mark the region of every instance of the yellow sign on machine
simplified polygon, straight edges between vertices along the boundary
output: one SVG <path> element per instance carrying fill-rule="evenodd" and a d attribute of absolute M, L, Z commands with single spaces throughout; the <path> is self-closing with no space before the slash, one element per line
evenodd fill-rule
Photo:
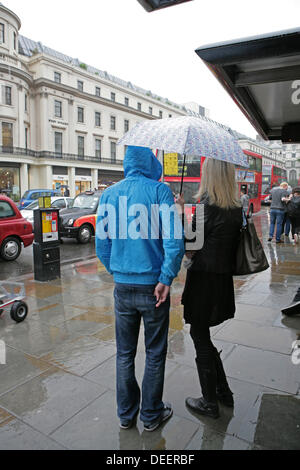
<path fill-rule="evenodd" d="M 50 208 L 51 206 L 51 197 L 41 197 L 38 199 L 39 205 L 39 207 L 42 208 Z"/>
<path fill-rule="evenodd" d="M 167 176 L 178 176 L 179 174 L 178 161 L 178 154 L 176 153 L 166 153 L 164 157 L 164 175 Z"/>

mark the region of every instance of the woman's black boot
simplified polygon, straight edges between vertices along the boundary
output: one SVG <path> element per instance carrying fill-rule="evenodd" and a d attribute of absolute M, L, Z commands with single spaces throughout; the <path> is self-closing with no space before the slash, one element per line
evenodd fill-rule
<path fill-rule="evenodd" d="M 193 410 L 195 412 L 199 414 L 208 416 L 217 419 L 219 416 L 219 409 L 217 400 L 216 389 L 216 380 L 217 380 L 215 367 L 213 363 L 209 368 L 206 364 L 206 368 L 201 367 L 197 360 L 196 361 L 197 367 L 200 383 L 202 389 L 203 397 L 199 398 L 186 398 L 186 406 Z"/>
<path fill-rule="evenodd" d="M 228 407 L 233 408 L 234 406 L 233 394 L 229 387 L 224 369 L 222 361 L 220 357 L 221 352 L 219 353 L 215 347 L 214 349 L 214 357 L 216 370 L 217 380 L 216 392 L 217 398 L 221 403 Z"/>

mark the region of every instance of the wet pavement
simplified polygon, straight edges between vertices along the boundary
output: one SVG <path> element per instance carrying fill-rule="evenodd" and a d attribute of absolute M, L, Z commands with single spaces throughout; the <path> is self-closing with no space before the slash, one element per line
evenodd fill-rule
<path fill-rule="evenodd" d="M 5 262 L 0 257 L 0 281 L 10 278 L 15 278 L 24 275 L 29 274 L 33 272 L 33 245 L 22 249 L 20 257 L 14 262 Z M 60 246 L 61 265 L 67 264 L 85 259 L 90 259 L 95 256 L 95 245 L 94 240 L 90 243 L 86 245 L 79 244 L 75 239 L 63 239 L 63 242 Z"/>
<path fill-rule="evenodd" d="M 6 365 L 0 365 L 0 449 L 29 449 L 198 450 L 300 449 L 300 365 L 293 364 L 292 355 L 293 342 L 300 339 L 300 317 L 289 318 L 281 316 L 281 308 L 291 302 L 300 284 L 300 247 L 287 243 L 282 245 L 268 244 L 268 211 L 263 211 L 255 217 L 258 234 L 262 237 L 271 268 L 266 272 L 251 276 L 235 278 L 237 312 L 235 318 L 212 329 L 213 341 L 221 353 L 235 400 L 234 410 L 220 406 L 221 416 L 218 420 L 197 416 L 185 408 L 185 396 L 200 396 L 200 389 L 194 365 L 194 351 L 188 327 L 184 325 L 180 301 L 185 275 L 183 269 L 173 285 L 169 345 L 164 395 L 164 399 L 172 403 L 175 415 L 154 433 L 145 433 L 140 422 L 131 430 L 120 430 L 116 413 L 115 390 L 115 345 L 112 279 L 95 258 L 62 266 L 62 278 L 45 284 L 34 281 L 32 272 L 21 276 L 16 280 L 24 282 L 30 312 L 25 322 L 17 325 L 11 319 L 7 310 L 0 318 L 0 339 L 6 343 Z M 136 362 L 137 377 L 141 382 L 145 358 L 141 331 Z"/>

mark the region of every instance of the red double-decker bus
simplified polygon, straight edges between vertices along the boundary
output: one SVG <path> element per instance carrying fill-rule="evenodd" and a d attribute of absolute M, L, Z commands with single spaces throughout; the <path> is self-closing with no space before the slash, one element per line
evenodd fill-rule
<path fill-rule="evenodd" d="M 262 175 L 262 156 L 253 152 L 247 150 L 243 150 L 248 157 L 249 168 L 247 169 L 242 167 L 236 166 L 236 179 L 240 192 L 243 188 L 249 196 L 249 212 L 250 217 L 254 213 L 260 211 L 261 207 Z M 192 156 L 187 156 L 184 172 L 183 190 L 185 201 L 187 205 L 196 205 L 195 196 L 198 192 L 201 180 L 202 171 L 202 167 L 206 157 Z M 165 154 L 164 173 L 164 182 L 168 183 L 174 195 L 180 194 L 181 178 L 183 167 L 183 156 L 178 154 Z"/>
<path fill-rule="evenodd" d="M 287 182 L 287 171 L 275 165 L 269 164 L 271 165 L 263 165 L 262 178 L 262 192 L 261 196 L 262 202 L 270 193 L 271 188 L 272 190 L 273 185 L 279 185 L 283 182 Z"/>

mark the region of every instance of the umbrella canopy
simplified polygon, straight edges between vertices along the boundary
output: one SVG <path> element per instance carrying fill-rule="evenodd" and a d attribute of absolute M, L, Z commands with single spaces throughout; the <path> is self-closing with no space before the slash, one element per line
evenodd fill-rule
<path fill-rule="evenodd" d="M 138 123 L 127 133 L 119 140 L 118 144 L 136 146 L 146 147 L 184 155 L 198 155 L 204 157 L 225 161 L 241 166 L 248 167 L 248 160 L 237 141 L 229 131 L 217 124 L 205 119 L 195 117 L 186 116 L 178 118 L 162 119 L 152 121 L 145 121 Z"/>

